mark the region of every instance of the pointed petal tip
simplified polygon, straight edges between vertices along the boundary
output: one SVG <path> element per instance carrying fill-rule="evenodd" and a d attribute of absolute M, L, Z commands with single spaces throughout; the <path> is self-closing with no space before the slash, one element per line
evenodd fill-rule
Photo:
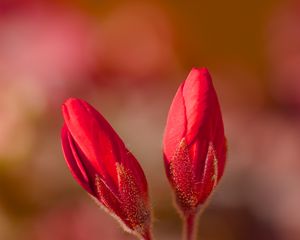
<path fill-rule="evenodd" d="M 200 73 L 208 73 L 209 72 L 208 68 L 204 67 L 192 67 L 191 71 L 199 72 Z"/>
<path fill-rule="evenodd" d="M 206 80 L 211 79 L 211 77 L 208 69 L 204 67 L 200 68 L 193 67 L 190 72 L 187 78 L 187 80 L 189 79 Z"/>
<path fill-rule="evenodd" d="M 70 119 L 73 111 L 75 109 L 80 109 L 78 108 L 82 107 L 86 109 L 89 104 L 85 101 L 79 98 L 71 97 L 67 99 L 66 99 L 64 103 L 62 104 L 61 109 L 63 116 L 65 120 L 65 121 Z"/>
<path fill-rule="evenodd" d="M 68 107 L 79 102 L 80 102 L 84 101 L 78 98 L 72 97 L 69 98 L 67 98 L 62 105 L 62 108 Z"/>
<path fill-rule="evenodd" d="M 69 118 L 68 108 L 72 106 L 73 104 L 79 100 L 79 99 L 72 97 L 71 97 L 66 100 L 64 102 L 61 106 L 61 110 L 63 115 L 65 119 L 69 119 L 70 117 Z"/>

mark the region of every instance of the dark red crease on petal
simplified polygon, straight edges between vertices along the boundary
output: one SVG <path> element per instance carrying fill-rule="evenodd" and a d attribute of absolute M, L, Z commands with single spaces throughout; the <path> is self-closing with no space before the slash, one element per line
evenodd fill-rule
<path fill-rule="evenodd" d="M 189 146 L 189 152 L 192 160 L 194 175 L 195 173 L 195 180 L 198 181 L 202 178 L 203 170 L 204 169 L 207 152 L 209 142 L 205 139 L 201 139 L 201 141 L 198 137 L 197 139 L 193 144 Z"/>

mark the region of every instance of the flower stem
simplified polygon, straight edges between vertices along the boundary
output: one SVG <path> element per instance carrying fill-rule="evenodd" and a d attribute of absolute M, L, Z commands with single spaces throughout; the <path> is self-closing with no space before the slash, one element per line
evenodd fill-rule
<path fill-rule="evenodd" d="M 192 213 L 184 217 L 184 239 L 187 240 L 195 240 L 196 232 L 196 214 Z"/>

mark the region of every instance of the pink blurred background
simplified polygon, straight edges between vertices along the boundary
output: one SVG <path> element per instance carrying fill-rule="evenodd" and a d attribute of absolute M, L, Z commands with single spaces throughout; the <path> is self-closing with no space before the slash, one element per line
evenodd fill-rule
<path fill-rule="evenodd" d="M 141 163 L 145 171 L 150 187 L 155 217 L 154 228 L 156 239 L 179 240 L 181 235 L 180 219 L 173 207 L 170 189 L 164 174 L 161 145 L 163 131 L 169 105 L 177 87 L 193 66 L 207 66 L 213 77 L 223 111 L 225 127 L 229 147 L 227 169 L 210 205 L 199 222 L 199 239 L 208 240 L 300 240 L 300 27 L 300 2 L 295 0 L 213 1 L 95 1 L 78 0 L 73 1 L 1 0 L 0 5 L 0 240 L 58 240 L 135 239 L 123 232 L 115 221 L 100 209 L 74 181 L 65 164 L 60 147 L 60 128 L 62 124 L 60 105 L 69 96 L 84 98 L 99 109 L 118 132 Z"/>

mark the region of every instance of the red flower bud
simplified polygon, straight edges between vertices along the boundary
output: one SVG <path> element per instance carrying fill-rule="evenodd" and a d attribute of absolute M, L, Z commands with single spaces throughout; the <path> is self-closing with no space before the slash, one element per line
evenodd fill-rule
<path fill-rule="evenodd" d="M 117 217 L 126 229 L 144 239 L 150 239 L 149 231 L 151 218 L 147 183 L 145 176 L 141 167 L 133 155 L 129 152 L 120 138 L 103 116 L 85 101 L 77 99 L 69 99 L 63 105 L 62 110 L 65 122 L 62 131 L 62 146 L 66 162 L 73 176 L 82 187 L 91 195 L 98 200 L 101 204 L 108 212 Z"/>
<path fill-rule="evenodd" d="M 164 152 L 164 159 L 167 176 L 175 192 L 176 200 L 179 207 L 185 216 L 196 213 L 200 205 L 202 205 L 211 193 L 223 174 L 226 155 L 226 143 L 222 118 L 219 104 L 215 90 L 213 86 L 211 78 L 206 68 L 199 69 L 193 68 L 187 78 L 180 86 L 174 98 L 169 111 L 163 142 Z"/>

